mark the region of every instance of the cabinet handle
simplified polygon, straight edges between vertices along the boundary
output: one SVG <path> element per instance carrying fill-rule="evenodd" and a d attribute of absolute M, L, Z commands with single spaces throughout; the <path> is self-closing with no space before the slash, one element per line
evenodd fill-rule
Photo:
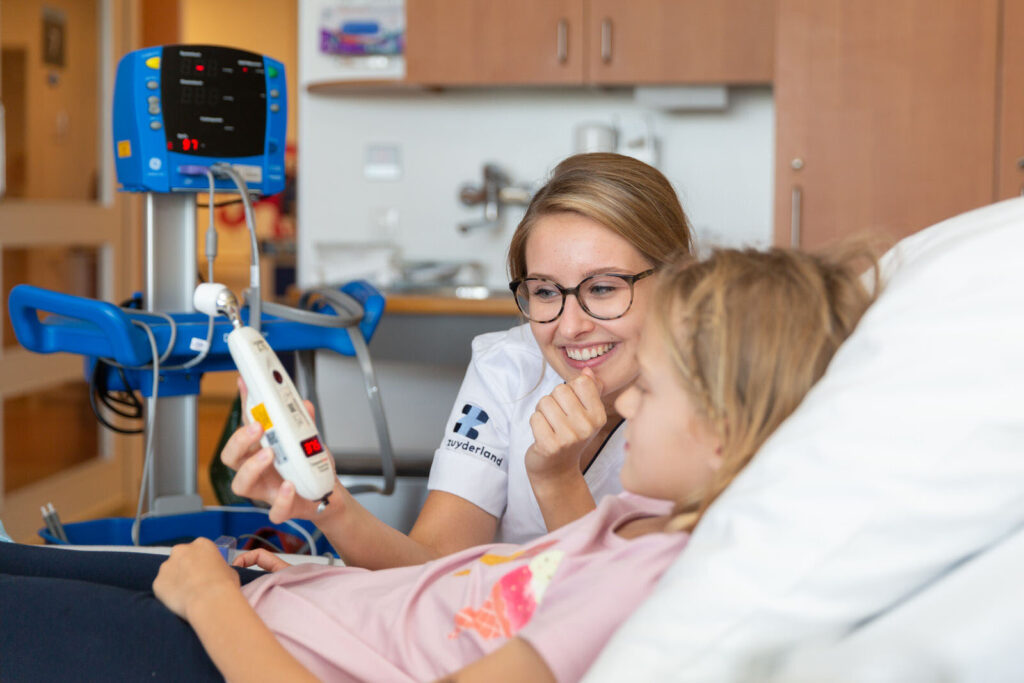
<path fill-rule="evenodd" d="M 601 25 L 601 59 L 605 64 L 609 64 L 612 59 L 612 20 L 609 18 L 603 18 Z"/>
<path fill-rule="evenodd" d="M 792 248 L 799 248 L 801 241 L 801 218 L 802 188 L 795 184 L 792 189 L 791 198 L 791 215 L 790 238 Z"/>
<path fill-rule="evenodd" d="M 567 62 L 568 55 L 567 48 L 567 37 L 568 21 L 563 18 L 558 20 L 557 29 L 557 58 L 559 63 L 564 64 Z"/>

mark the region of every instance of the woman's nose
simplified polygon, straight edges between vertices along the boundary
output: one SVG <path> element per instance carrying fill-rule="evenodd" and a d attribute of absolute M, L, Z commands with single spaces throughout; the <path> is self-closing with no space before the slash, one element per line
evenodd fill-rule
<path fill-rule="evenodd" d="M 560 333 L 566 338 L 573 338 L 583 333 L 589 332 L 594 326 L 594 319 L 583 310 L 575 296 L 567 296 L 562 313 L 558 321 L 559 329 Z"/>

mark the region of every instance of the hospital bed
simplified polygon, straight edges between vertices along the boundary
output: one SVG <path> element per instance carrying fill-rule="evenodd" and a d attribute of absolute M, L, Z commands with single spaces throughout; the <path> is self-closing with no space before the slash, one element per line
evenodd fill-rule
<path fill-rule="evenodd" d="M 957 216 L 902 241 L 883 258 L 884 290 L 833 360 L 825 376 L 703 518 L 689 544 L 649 598 L 617 632 L 585 678 L 589 681 L 997 681 L 1024 680 L 1024 660 L 1018 652 L 1024 629 L 1024 397 L 1024 199 L 1013 199 Z"/>

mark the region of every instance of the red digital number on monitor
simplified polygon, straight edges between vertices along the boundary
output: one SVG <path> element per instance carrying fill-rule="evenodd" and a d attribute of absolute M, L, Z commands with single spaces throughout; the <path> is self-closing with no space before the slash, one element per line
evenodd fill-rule
<path fill-rule="evenodd" d="M 301 447 L 302 447 L 306 457 L 311 457 L 324 451 L 324 449 L 318 436 L 314 436 L 300 442 Z"/>

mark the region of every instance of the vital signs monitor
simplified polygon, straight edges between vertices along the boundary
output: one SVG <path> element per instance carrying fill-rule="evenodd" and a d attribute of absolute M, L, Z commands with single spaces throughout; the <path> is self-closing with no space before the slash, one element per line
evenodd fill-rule
<path fill-rule="evenodd" d="M 193 192 L 205 190 L 208 181 L 201 170 L 216 163 L 230 164 L 244 179 L 250 190 L 269 196 L 285 189 L 284 153 L 287 115 L 287 94 L 283 64 L 266 56 L 228 47 L 195 45 L 172 45 L 146 48 L 129 53 L 119 63 L 114 96 L 113 135 L 117 176 L 125 192 Z M 217 178 L 217 189 L 234 190 L 234 186 L 229 179 Z"/>

